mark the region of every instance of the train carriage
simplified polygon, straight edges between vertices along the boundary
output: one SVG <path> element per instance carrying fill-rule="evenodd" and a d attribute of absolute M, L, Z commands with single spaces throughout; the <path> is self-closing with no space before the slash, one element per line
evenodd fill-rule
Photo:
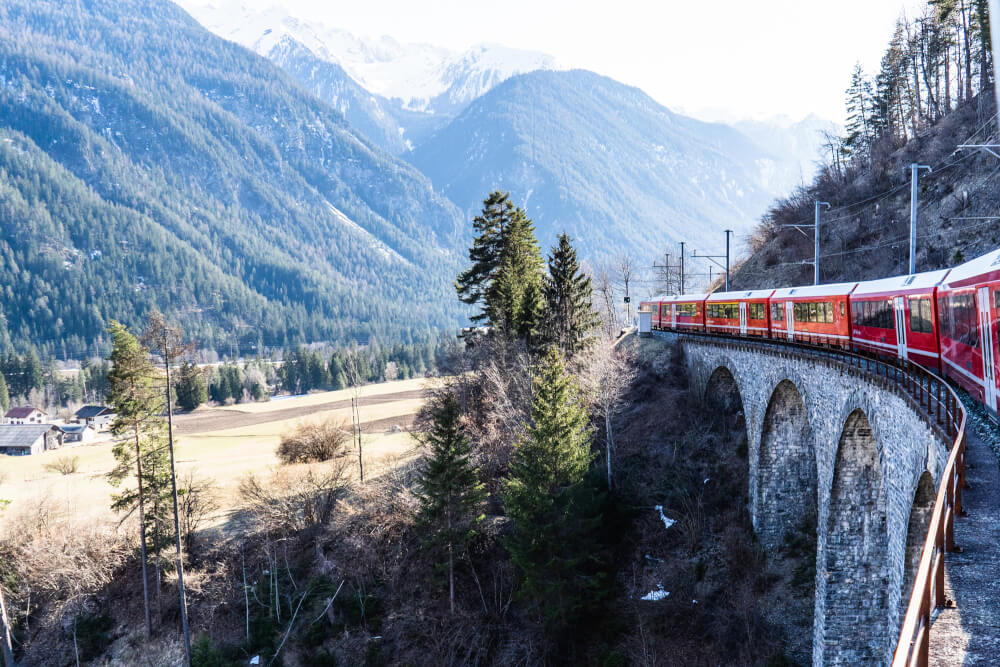
<path fill-rule="evenodd" d="M 793 341 L 849 347 L 851 331 L 847 299 L 858 283 L 840 283 L 834 284 L 776 289 L 769 300 L 771 336 Z"/>
<path fill-rule="evenodd" d="M 1000 391 L 996 380 L 1000 377 L 997 320 L 1000 313 L 1000 250 L 996 250 L 952 269 L 938 289 L 937 298 L 940 333 L 940 344 L 943 372 L 954 380 L 987 406 L 994 416 L 998 414 Z"/>
<path fill-rule="evenodd" d="M 704 324 L 705 302 L 709 295 L 705 294 L 689 295 L 664 296 L 660 304 L 661 310 L 661 328 L 673 330 L 704 330 Z"/>
<path fill-rule="evenodd" d="M 949 269 L 906 275 L 859 283 L 850 296 L 851 334 L 855 349 L 912 361 L 933 370 L 940 371 L 941 364 L 937 321 L 937 290 L 948 274 Z"/>
<path fill-rule="evenodd" d="M 775 290 L 754 290 L 735 292 L 719 292 L 711 294 L 707 299 L 705 305 L 705 324 L 708 333 L 727 333 L 748 336 L 769 336 L 769 323 L 768 300 Z"/>

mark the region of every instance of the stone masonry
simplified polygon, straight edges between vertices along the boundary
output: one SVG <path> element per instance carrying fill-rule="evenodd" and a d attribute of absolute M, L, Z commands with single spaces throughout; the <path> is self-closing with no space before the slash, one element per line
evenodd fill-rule
<path fill-rule="evenodd" d="M 928 481 L 936 490 L 948 453 L 947 445 L 903 393 L 879 379 L 833 362 L 783 353 L 769 345 L 727 345 L 703 339 L 658 333 L 666 341 L 677 340 L 682 347 L 693 390 L 704 392 L 721 406 L 741 403 L 748 431 L 750 512 L 756 532 L 767 547 L 780 546 L 788 530 L 800 525 L 814 512 L 817 548 L 813 651 L 813 665 L 889 664 L 892 657 L 913 575 L 913 549 L 926 535 Z M 729 396 L 711 396 L 719 391 Z"/>

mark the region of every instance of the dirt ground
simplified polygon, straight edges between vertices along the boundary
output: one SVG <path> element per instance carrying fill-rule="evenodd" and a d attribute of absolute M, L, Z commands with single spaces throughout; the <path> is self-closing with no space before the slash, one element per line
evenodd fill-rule
<path fill-rule="evenodd" d="M 192 413 L 176 415 L 175 421 L 177 473 L 181 481 L 189 474 L 213 482 L 219 510 L 214 518 L 221 524 L 237 506 L 239 482 L 248 474 L 265 474 L 278 465 L 275 450 L 282 435 L 304 422 L 333 418 L 350 427 L 352 391 L 336 391 L 289 397 L 262 403 L 216 407 L 204 407 Z M 114 465 L 111 440 L 105 438 L 102 442 L 66 448 L 28 457 L 0 457 L 0 498 L 11 502 L 0 518 L 0 529 L 4 517 L 13 517 L 45 501 L 74 521 L 114 521 L 109 508 L 111 494 L 117 491 L 107 482 L 106 474 Z M 362 449 L 367 474 L 412 459 L 417 453 L 417 442 L 408 431 L 429 387 L 429 381 L 422 379 L 372 385 L 360 389 L 360 411 L 362 426 Z M 46 469 L 46 465 L 65 457 L 77 457 L 78 471 L 68 475 Z"/>

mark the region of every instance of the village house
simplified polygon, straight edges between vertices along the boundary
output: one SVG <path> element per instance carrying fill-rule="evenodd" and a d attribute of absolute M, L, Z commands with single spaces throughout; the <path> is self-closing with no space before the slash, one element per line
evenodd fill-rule
<path fill-rule="evenodd" d="M 85 443 L 93 441 L 96 436 L 96 432 L 94 428 L 86 424 L 64 424 L 56 427 L 62 432 L 62 440 L 63 444 L 80 443 Z"/>
<path fill-rule="evenodd" d="M 0 426 L 0 455 L 21 456 L 39 454 L 46 450 L 57 449 L 61 444 L 62 434 L 53 426 L 46 424 L 5 424 Z"/>
<path fill-rule="evenodd" d="M 116 415 L 111 409 L 105 406 L 86 405 L 78 410 L 75 415 L 77 421 L 86 425 L 99 432 L 111 424 Z"/>
<path fill-rule="evenodd" d="M 43 411 L 31 406 L 11 407 L 5 414 L 3 423 L 8 425 L 15 424 L 46 424 L 48 420 L 48 415 Z"/>

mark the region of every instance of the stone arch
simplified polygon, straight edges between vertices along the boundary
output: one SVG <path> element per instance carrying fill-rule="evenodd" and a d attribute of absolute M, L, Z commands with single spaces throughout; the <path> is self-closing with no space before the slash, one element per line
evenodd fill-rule
<path fill-rule="evenodd" d="M 745 430 L 747 425 L 744 404 L 739 385 L 730 368 L 725 365 L 720 365 L 712 373 L 706 385 L 705 400 L 713 404 L 726 418 L 727 430 L 736 427 Z"/>
<path fill-rule="evenodd" d="M 933 478 L 930 472 L 926 470 L 920 476 L 915 492 L 909 515 L 905 552 L 903 583 L 900 605 L 900 619 L 904 616 L 911 594 L 913 585 L 919 565 L 936 497 L 936 490 Z"/>
<path fill-rule="evenodd" d="M 758 458 L 757 477 L 757 500 L 754 513 L 755 529 L 763 544 L 770 549 L 783 546 L 789 533 L 804 530 L 815 541 L 815 521 L 817 509 L 817 469 L 815 440 L 802 395 L 797 386 L 786 378 L 776 386 L 770 398 L 763 422 Z"/>
<path fill-rule="evenodd" d="M 826 578 L 824 664 L 878 664 L 885 660 L 888 642 L 888 541 L 884 487 L 878 447 L 867 414 L 856 408 L 847 418 L 839 440 L 829 502 L 825 556 Z"/>

